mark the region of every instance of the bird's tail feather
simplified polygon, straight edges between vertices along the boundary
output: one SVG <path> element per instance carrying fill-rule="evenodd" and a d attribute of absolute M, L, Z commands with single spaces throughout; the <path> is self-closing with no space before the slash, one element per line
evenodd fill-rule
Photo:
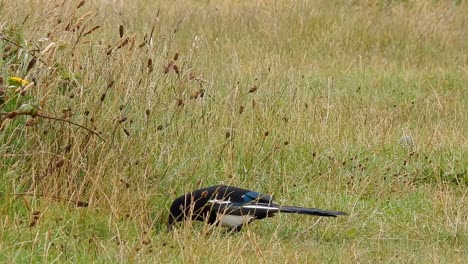
<path fill-rule="evenodd" d="M 318 209 L 314 208 L 309 208 L 290 206 L 282 206 L 275 204 L 258 203 L 256 204 L 250 204 L 241 206 L 236 208 L 241 210 L 242 212 L 246 214 L 250 212 L 261 213 L 259 212 L 266 213 L 276 213 L 274 212 L 291 213 L 311 215 L 330 217 L 336 217 L 342 215 L 347 215 L 346 213 L 338 211 L 334 211 Z"/>
<path fill-rule="evenodd" d="M 300 207 L 288 206 L 279 206 L 279 211 L 283 213 L 293 213 L 311 215 L 321 216 L 332 217 L 336 217 L 340 215 L 347 215 L 346 213 L 338 211 L 322 210 L 323 209 L 309 208 Z"/>

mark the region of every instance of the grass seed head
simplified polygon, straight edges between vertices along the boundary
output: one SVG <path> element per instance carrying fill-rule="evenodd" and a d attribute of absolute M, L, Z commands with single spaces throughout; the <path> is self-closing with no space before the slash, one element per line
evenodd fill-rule
<path fill-rule="evenodd" d="M 99 24 L 98 26 L 94 26 L 94 27 L 83 34 L 83 38 L 84 37 L 94 32 L 95 31 L 100 28 Z"/>
<path fill-rule="evenodd" d="M 124 35 L 124 26 L 123 25 L 119 25 L 119 35 L 121 39 Z"/>
<path fill-rule="evenodd" d="M 193 80 L 197 78 L 196 77 L 195 73 L 191 71 L 189 74 L 189 80 Z"/>
<path fill-rule="evenodd" d="M 33 227 L 37 224 L 37 220 L 33 218 L 29 224 L 29 227 Z"/>
<path fill-rule="evenodd" d="M 180 75 L 180 69 L 178 65 L 174 64 L 173 67 L 173 68 L 177 75 Z"/>
<path fill-rule="evenodd" d="M 190 97 L 190 99 L 196 99 L 200 97 L 203 97 L 204 95 L 204 89 L 199 89 L 195 91 L 194 91 Z"/>
<path fill-rule="evenodd" d="M 26 69 L 26 72 L 29 72 L 35 65 L 37 61 L 35 57 L 33 57 L 29 62 Z"/>
<path fill-rule="evenodd" d="M 176 105 L 182 107 L 184 106 L 184 102 L 182 98 L 180 98 L 176 100 Z"/>
<path fill-rule="evenodd" d="M 117 47 L 117 49 L 120 49 L 127 45 L 129 43 L 129 39 L 128 37 L 124 39 L 123 40 Z"/>
<path fill-rule="evenodd" d="M 254 93 L 258 90 L 258 86 L 256 85 L 252 87 L 248 92 L 249 93 Z"/>
<path fill-rule="evenodd" d="M 174 61 L 172 60 L 168 62 L 164 67 L 164 72 L 165 74 L 169 73 L 171 68 L 173 67 L 174 63 Z"/>
<path fill-rule="evenodd" d="M 153 62 L 151 58 L 148 58 L 147 63 L 147 67 L 151 73 L 153 70 Z"/>
<path fill-rule="evenodd" d="M 75 205 L 78 207 L 88 207 L 89 205 L 89 203 L 84 201 L 79 200 L 77 201 L 76 201 Z"/>
<path fill-rule="evenodd" d="M 78 9 L 82 7 L 85 3 L 86 1 L 85 0 L 81 0 L 77 6 L 76 10 L 77 9 Z"/>
<path fill-rule="evenodd" d="M 64 162 L 63 158 L 62 160 L 61 158 L 55 165 L 56 168 L 59 168 L 63 166 Z"/>

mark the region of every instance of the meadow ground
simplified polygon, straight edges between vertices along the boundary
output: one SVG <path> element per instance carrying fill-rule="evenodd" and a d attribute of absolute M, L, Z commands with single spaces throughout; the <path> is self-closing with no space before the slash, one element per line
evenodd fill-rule
<path fill-rule="evenodd" d="M 33 262 L 83 263 L 87 262 L 210 263 L 353 263 L 466 263 L 468 243 L 468 94 L 467 89 L 468 5 L 466 1 L 402 1 L 378 0 L 356 1 L 164 1 L 53 1 L 2 0 L 0 10 L 0 262 L 18 263 Z M 164 228 L 172 199 L 192 189 L 222 183 L 273 194 L 279 203 L 346 211 L 350 215 L 332 220 L 286 214 L 255 222 L 238 234 L 226 235 L 221 230 L 199 223 L 186 223 L 171 233 Z"/>

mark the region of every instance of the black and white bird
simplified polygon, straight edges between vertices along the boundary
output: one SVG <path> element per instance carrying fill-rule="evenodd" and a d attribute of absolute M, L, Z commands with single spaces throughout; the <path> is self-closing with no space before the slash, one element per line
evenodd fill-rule
<path fill-rule="evenodd" d="M 330 217 L 334 217 L 347 214 L 343 212 L 324 210 L 320 209 L 289 206 L 281 206 L 274 203 L 271 196 L 235 187 L 220 185 L 200 189 L 186 194 L 175 199 L 171 206 L 168 223 L 168 227 L 172 227 L 176 222 L 190 220 L 204 221 L 210 224 L 220 224 L 236 231 L 240 231 L 244 225 L 249 223 L 256 219 L 263 219 L 267 217 L 272 217 L 276 213 L 291 213 Z"/>

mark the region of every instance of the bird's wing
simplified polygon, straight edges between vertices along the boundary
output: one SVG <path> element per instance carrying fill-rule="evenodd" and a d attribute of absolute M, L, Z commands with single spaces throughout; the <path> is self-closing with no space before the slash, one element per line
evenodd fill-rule
<path fill-rule="evenodd" d="M 248 216 L 252 216 L 257 219 L 260 219 L 271 216 L 280 210 L 279 206 L 275 204 L 267 203 L 250 203 L 244 204 L 234 203 L 229 201 L 212 199 L 207 202 L 211 205 L 212 211 L 216 212 L 220 214 L 233 215 Z"/>
<path fill-rule="evenodd" d="M 251 191 L 247 191 L 249 192 L 246 192 L 241 196 L 245 204 L 248 203 L 254 202 L 263 203 L 268 203 L 266 204 L 272 203 L 273 200 L 271 196 L 270 195 L 262 194 L 257 192 Z"/>
<path fill-rule="evenodd" d="M 272 197 L 268 195 L 248 190 L 230 186 L 220 185 L 218 186 L 213 186 L 203 190 L 197 191 L 201 193 L 207 192 L 209 198 L 211 199 L 229 201 L 238 205 L 242 205 L 250 203 L 272 203 Z"/>

